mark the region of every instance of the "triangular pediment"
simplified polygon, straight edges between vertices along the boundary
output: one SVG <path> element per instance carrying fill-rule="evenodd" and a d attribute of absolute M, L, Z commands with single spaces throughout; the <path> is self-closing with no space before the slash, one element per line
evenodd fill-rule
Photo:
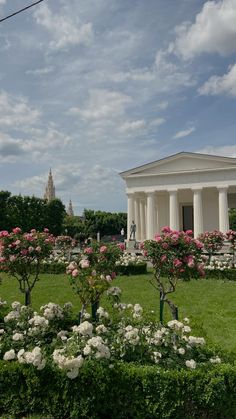
<path fill-rule="evenodd" d="M 212 170 L 236 166 L 236 158 L 225 157 L 208 155 L 196 153 L 181 152 L 177 154 L 143 165 L 121 173 L 121 175 L 124 179 L 128 177 L 139 176 L 151 175 L 166 174 L 182 172 L 188 172 Z"/>

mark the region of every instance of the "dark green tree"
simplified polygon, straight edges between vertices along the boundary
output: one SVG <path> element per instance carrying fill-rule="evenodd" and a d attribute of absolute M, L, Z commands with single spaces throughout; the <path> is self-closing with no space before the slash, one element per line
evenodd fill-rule
<path fill-rule="evenodd" d="M 61 234 L 63 230 L 63 222 L 66 214 L 65 207 L 61 200 L 57 199 L 53 199 L 53 200 L 47 203 L 46 212 L 46 218 L 45 227 L 47 227 L 52 234 L 56 236 Z"/>
<path fill-rule="evenodd" d="M 8 208 L 8 202 L 11 195 L 11 193 L 7 191 L 0 191 L 0 230 L 7 230 L 9 227 Z"/>
<path fill-rule="evenodd" d="M 236 230 L 236 209 L 234 208 L 233 208 L 229 210 L 229 221 L 230 229 L 234 230 L 235 232 Z"/>

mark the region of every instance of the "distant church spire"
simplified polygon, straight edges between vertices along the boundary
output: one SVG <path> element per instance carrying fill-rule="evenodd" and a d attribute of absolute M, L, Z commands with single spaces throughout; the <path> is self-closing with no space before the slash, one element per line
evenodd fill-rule
<path fill-rule="evenodd" d="M 49 175 L 48 176 L 48 180 L 45 191 L 44 195 L 44 199 L 45 199 L 49 202 L 54 199 L 55 199 L 55 189 L 53 181 L 52 172 L 50 167 Z"/>
<path fill-rule="evenodd" d="M 70 199 L 68 208 L 67 213 L 69 216 L 74 216 L 73 205 L 72 207 L 72 202 Z"/>

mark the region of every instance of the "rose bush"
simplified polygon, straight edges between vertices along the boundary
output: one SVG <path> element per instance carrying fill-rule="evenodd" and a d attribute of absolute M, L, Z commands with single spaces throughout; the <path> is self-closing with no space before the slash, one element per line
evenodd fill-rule
<path fill-rule="evenodd" d="M 10 312 L 4 316 L 4 323 L 0 331 L 0 359 L 9 362 L 15 361 L 20 363 L 33 365 L 36 369 L 41 370 L 48 364 L 54 365 L 61 370 L 71 379 L 76 378 L 84 364 L 89 361 L 101 362 L 111 368 L 117 362 L 135 362 L 139 364 L 157 364 L 161 367 L 194 369 L 199 366 L 220 363 L 221 359 L 212 351 L 206 348 L 204 338 L 192 336 L 189 321 L 186 317 L 182 322 L 175 320 L 170 320 L 164 328 L 154 320 L 145 320 L 142 307 L 138 304 L 124 304 L 117 301 L 113 306 L 116 315 L 112 316 L 102 307 L 97 310 L 98 322 L 92 324 L 89 314 L 84 312 L 81 324 L 71 325 L 71 304 L 66 304 L 62 307 L 52 302 L 42 306 L 39 313 L 35 312 L 29 307 L 24 306 L 17 302 L 13 302 Z M 117 288 L 112 291 L 111 287 L 109 293 L 116 297 L 121 294 Z"/>
<path fill-rule="evenodd" d="M 199 235 L 198 240 L 203 244 L 204 250 L 208 253 L 211 259 L 213 253 L 219 251 L 222 247 L 225 239 L 225 235 L 221 232 L 217 230 L 213 230 L 215 231 L 207 231 Z"/>
<path fill-rule="evenodd" d="M 72 261 L 68 266 L 66 271 L 70 278 L 70 282 L 73 288 L 78 295 L 81 302 L 82 308 L 80 315 L 82 318 L 84 309 L 90 304 L 92 305 L 93 317 L 96 318 L 96 310 L 98 306 L 101 295 L 109 288 L 116 275 L 116 263 L 122 253 L 118 245 L 113 244 L 105 245 L 98 243 L 92 243 L 91 247 L 86 247 L 78 256 L 78 261 Z"/>
<path fill-rule="evenodd" d="M 167 295 L 175 291 L 177 282 L 180 278 L 188 279 L 195 277 L 204 276 L 204 265 L 202 259 L 202 251 L 203 245 L 199 240 L 195 240 L 192 236 L 192 231 L 189 230 L 185 232 L 172 230 L 168 227 L 163 227 L 161 234 L 156 235 L 154 240 L 145 241 L 143 245 L 145 256 L 152 262 L 154 270 L 154 277 L 151 281 L 152 285 L 160 292 L 160 320 L 163 321 L 163 307 L 165 302 L 169 305 L 173 318 L 178 318 L 178 311 L 175 304 L 167 298 Z M 162 278 L 167 277 L 167 284 Z"/>
<path fill-rule="evenodd" d="M 31 302 L 31 292 L 35 284 L 39 279 L 40 269 L 45 258 L 49 257 L 55 242 L 55 238 L 49 232 L 47 228 L 42 232 L 38 232 L 34 229 L 27 233 L 23 233 L 20 228 L 16 227 L 11 232 L 5 231 L 0 231 L 0 271 L 5 272 L 10 276 L 16 278 L 19 284 L 20 291 L 25 294 L 25 305 L 29 305 Z"/>

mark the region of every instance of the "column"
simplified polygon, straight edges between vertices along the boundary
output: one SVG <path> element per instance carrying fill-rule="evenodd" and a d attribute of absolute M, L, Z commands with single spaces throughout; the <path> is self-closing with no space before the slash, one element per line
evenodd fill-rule
<path fill-rule="evenodd" d="M 149 240 L 154 238 L 154 219 L 155 209 L 154 211 L 155 203 L 155 193 L 153 192 L 148 192 L 147 195 L 147 221 L 146 238 Z"/>
<path fill-rule="evenodd" d="M 179 208 L 178 199 L 177 190 L 171 190 L 173 191 L 169 191 L 169 210 L 170 212 L 169 217 L 169 221 L 170 219 L 169 225 L 172 230 L 179 230 Z"/>
<path fill-rule="evenodd" d="M 228 201 L 227 192 L 228 188 L 226 187 L 220 187 L 219 189 L 218 187 L 219 199 L 219 230 L 224 233 L 228 230 L 229 230 L 229 224 L 228 205 Z"/>
<path fill-rule="evenodd" d="M 140 214 L 139 201 L 139 197 L 137 196 L 135 196 L 134 201 L 134 219 L 136 226 L 136 234 L 135 236 L 136 240 L 140 240 Z"/>
<path fill-rule="evenodd" d="M 194 189 L 193 192 L 193 208 L 194 228 L 194 238 L 197 238 L 203 231 L 203 216 L 202 197 L 202 189 L 198 188 L 200 189 Z"/>
<path fill-rule="evenodd" d="M 130 193 L 127 193 L 128 204 L 127 215 L 127 239 L 129 239 L 130 235 L 130 228 L 131 224 L 134 219 L 134 194 Z"/>
<path fill-rule="evenodd" d="M 140 201 L 140 232 L 141 232 L 140 236 L 140 240 L 145 240 L 146 229 L 145 228 L 146 223 L 145 210 L 145 200 L 141 198 Z"/>

